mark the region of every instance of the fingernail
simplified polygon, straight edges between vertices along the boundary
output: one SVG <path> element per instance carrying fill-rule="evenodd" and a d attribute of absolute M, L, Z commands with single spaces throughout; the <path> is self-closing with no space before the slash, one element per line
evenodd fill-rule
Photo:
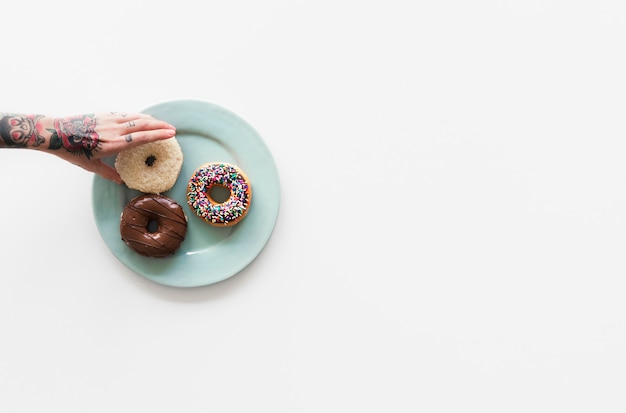
<path fill-rule="evenodd" d="M 170 136 L 174 136 L 176 133 L 176 131 L 174 130 L 168 130 L 168 135 Z"/>

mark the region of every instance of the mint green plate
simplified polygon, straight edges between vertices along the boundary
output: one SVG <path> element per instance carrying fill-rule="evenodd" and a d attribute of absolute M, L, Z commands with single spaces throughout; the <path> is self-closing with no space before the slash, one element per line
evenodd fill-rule
<path fill-rule="evenodd" d="M 198 287 L 222 281 L 238 273 L 252 262 L 262 250 L 272 234 L 278 215 L 280 200 L 280 188 L 278 172 L 270 152 L 258 133 L 242 119 L 230 111 L 211 103 L 193 100 L 181 100 L 157 104 L 142 111 L 177 127 L 177 139 L 183 151 L 184 157 L 181 172 L 173 188 L 162 194 L 173 199 L 183 207 L 188 219 L 188 227 L 185 240 L 173 256 L 159 259 L 143 257 L 132 250 L 120 239 L 120 218 L 122 210 L 133 198 L 142 193 L 117 184 L 96 175 L 92 187 L 93 212 L 99 233 L 115 257 L 136 273 L 157 283 L 175 287 Z M 252 190 L 252 200 L 248 214 L 240 223 L 228 228 L 214 227 L 207 224 L 188 207 L 186 200 L 186 187 L 189 179 L 198 166 L 214 161 L 235 163 L 248 175 Z M 111 166 L 114 162 L 114 157 L 105 159 Z"/>

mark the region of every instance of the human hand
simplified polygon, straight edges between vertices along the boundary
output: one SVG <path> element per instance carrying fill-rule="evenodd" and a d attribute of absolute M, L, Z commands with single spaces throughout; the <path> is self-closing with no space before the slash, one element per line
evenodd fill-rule
<path fill-rule="evenodd" d="M 175 127 L 164 121 L 158 120 L 149 115 L 140 113 L 112 113 L 86 114 L 60 118 L 45 118 L 41 120 L 42 124 L 48 122 L 46 129 L 50 134 L 47 150 L 56 155 L 87 170 L 118 183 L 123 182 L 114 167 L 103 162 L 102 158 L 115 155 L 122 151 L 138 145 L 169 138 L 174 137 L 176 132 Z M 38 134 L 43 134 L 42 128 L 38 127 Z"/>

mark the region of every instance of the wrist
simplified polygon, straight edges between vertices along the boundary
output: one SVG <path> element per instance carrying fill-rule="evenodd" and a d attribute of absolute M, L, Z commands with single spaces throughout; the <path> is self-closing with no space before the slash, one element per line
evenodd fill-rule
<path fill-rule="evenodd" d="M 47 116 L 38 116 L 35 126 L 39 144 L 33 145 L 34 149 L 45 150 L 49 149 L 50 142 L 50 138 L 54 129 L 54 124 L 55 118 Z"/>

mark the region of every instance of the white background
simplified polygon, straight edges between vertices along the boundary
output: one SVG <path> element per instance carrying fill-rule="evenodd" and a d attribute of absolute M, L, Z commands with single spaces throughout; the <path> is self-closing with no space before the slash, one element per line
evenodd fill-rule
<path fill-rule="evenodd" d="M 50 155 L 24 150 L 1 150 L 0 412 L 362 412 L 624 412 L 626 408 L 626 122 L 626 3 L 617 0 L 257 1 L 111 1 L 95 3 L 67 1 L 3 3 L 0 36 L 1 111 L 67 115 L 106 111 L 139 111 L 154 104 L 175 99 L 200 99 L 220 105 L 245 118 L 262 136 L 274 157 L 281 177 L 281 207 L 274 233 L 259 257 L 241 273 L 222 283 L 195 289 L 168 288 L 146 280 L 117 261 L 98 234 L 91 208 L 92 174 Z"/>

